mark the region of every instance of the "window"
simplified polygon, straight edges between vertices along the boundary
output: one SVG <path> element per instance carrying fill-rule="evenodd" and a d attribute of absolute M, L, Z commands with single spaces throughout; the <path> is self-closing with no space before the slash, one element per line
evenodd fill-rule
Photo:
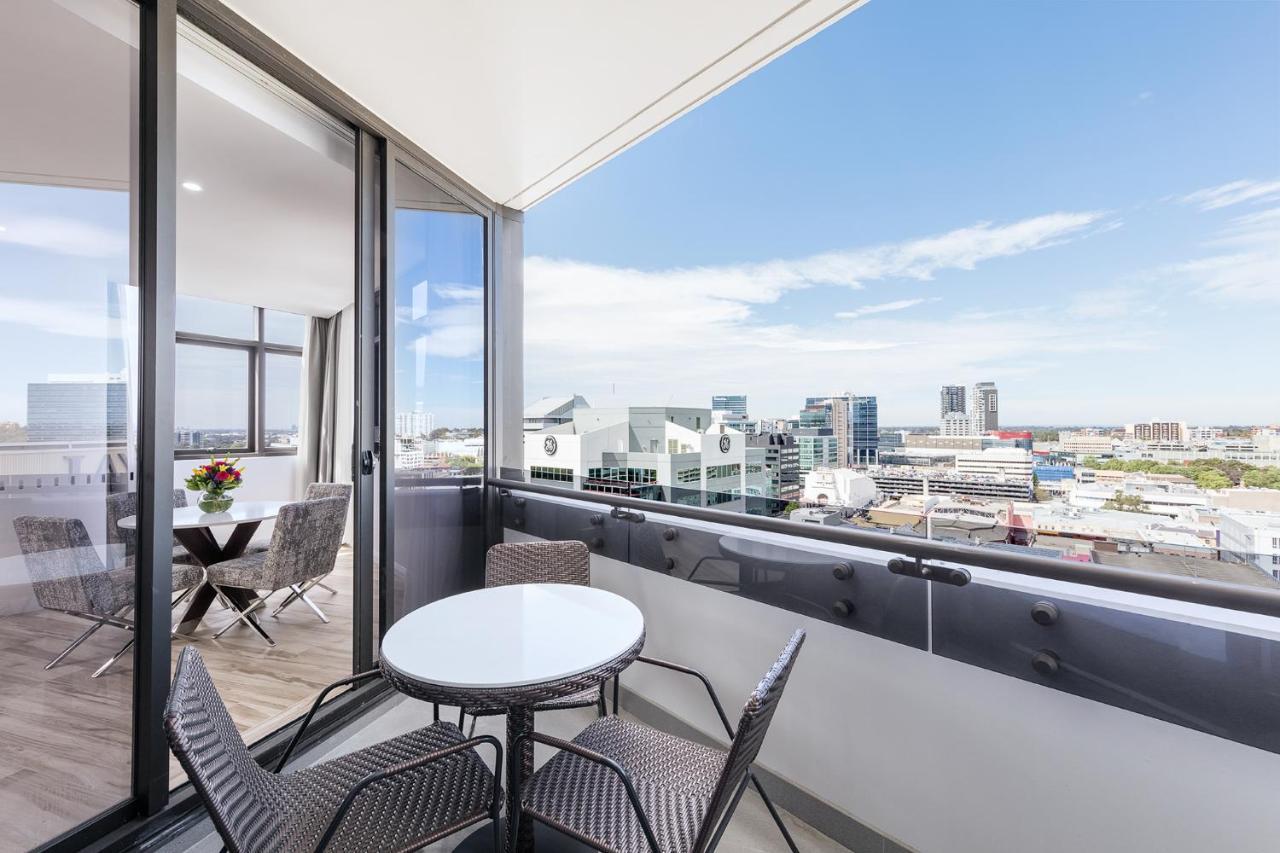
<path fill-rule="evenodd" d="M 676 472 L 676 481 L 680 483 L 698 483 L 701 479 L 701 472 L 699 468 L 685 468 Z"/>
<path fill-rule="evenodd" d="M 530 468 L 530 478 L 552 481 L 572 483 L 574 479 L 572 469 L 535 465 Z"/>
<path fill-rule="evenodd" d="M 302 348 L 307 318 L 297 314 L 182 294 L 178 296 L 176 313 L 177 345 L 175 403 L 175 454 L 192 458 L 221 452 L 256 453 L 296 453 L 298 447 L 302 382 Z"/>
<path fill-rule="evenodd" d="M 729 477 L 736 477 L 740 475 L 741 471 L 741 465 L 737 463 L 726 465 L 708 466 L 706 469 L 706 476 L 708 480 Z"/>

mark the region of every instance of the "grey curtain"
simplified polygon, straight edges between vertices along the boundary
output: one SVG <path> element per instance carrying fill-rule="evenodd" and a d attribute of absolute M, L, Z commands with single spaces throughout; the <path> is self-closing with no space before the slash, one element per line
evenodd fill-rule
<path fill-rule="evenodd" d="M 313 482 L 333 482 L 337 467 L 335 439 L 340 330 L 343 314 L 339 313 L 330 318 L 311 318 L 303 351 L 304 381 L 302 391 L 296 494 L 301 497 L 307 485 Z"/>

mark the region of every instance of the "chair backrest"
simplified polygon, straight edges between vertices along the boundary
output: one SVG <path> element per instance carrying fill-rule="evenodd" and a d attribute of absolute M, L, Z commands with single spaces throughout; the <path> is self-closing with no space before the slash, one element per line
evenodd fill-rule
<path fill-rule="evenodd" d="M 164 726 L 170 747 L 203 800 L 217 829 L 231 851 L 252 851 L 270 849 L 279 838 L 286 806 L 280 778 L 262 768 L 254 761 L 221 699 L 197 650 L 189 645 L 180 653 L 164 714 Z"/>
<path fill-rule="evenodd" d="M 712 796 L 711 803 L 698 834 L 693 850 L 697 853 L 708 850 L 717 837 L 717 829 L 731 807 L 746 776 L 760 749 L 806 635 L 804 629 L 796 629 L 776 661 L 747 699 L 722 772 Z"/>
<path fill-rule="evenodd" d="M 124 518 L 138 515 L 137 491 L 110 493 L 106 498 L 106 519 L 107 523 L 106 538 L 107 545 L 123 545 L 125 559 L 134 557 L 136 553 L 136 530 L 119 528 L 119 521 Z M 188 506 L 186 491 L 182 489 L 173 489 L 173 508 Z M 175 536 L 174 545 L 180 544 Z"/>
<path fill-rule="evenodd" d="M 116 603 L 111 581 L 83 523 L 78 518 L 22 516 L 14 519 L 13 524 L 37 601 L 42 608 L 96 615 L 110 615 L 124 605 Z"/>
<path fill-rule="evenodd" d="M 345 483 L 314 482 L 307 485 L 304 496 L 304 500 L 314 500 L 333 497 L 341 497 L 349 502 L 353 491 L 352 483 Z"/>
<path fill-rule="evenodd" d="M 342 497 L 328 497 L 283 505 L 276 519 L 272 537 L 264 564 L 262 589 L 278 589 L 326 574 L 333 569 L 345 527 L 348 501 Z"/>
<path fill-rule="evenodd" d="M 547 542 L 502 543 L 492 546 L 486 554 L 486 587 L 528 583 L 556 583 L 582 585 L 591 585 L 590 553 L 587 547 L 579 541 L 551 541 Z"/>

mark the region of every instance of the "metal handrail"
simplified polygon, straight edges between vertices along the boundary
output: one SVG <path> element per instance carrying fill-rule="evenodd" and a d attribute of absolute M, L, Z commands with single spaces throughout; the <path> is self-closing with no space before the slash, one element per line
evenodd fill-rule
<path fill-rule="evenodd" d="M 1280 589 L 1268 589 L 1091 563 L 1075 562 L 1028 554 L 905 537 L 888 533 L 823 525 L 808 525 L 777 518 L 611 495 L 606 497 L 591 493 L 502 478 L 489 478 L 488 485 L 492 487 L 641 510 L 676 517 L 884 551 L 924 560 L 937 560 L 977 566 L 1000 571 L 1276 617 L 1280 617 Z"/>

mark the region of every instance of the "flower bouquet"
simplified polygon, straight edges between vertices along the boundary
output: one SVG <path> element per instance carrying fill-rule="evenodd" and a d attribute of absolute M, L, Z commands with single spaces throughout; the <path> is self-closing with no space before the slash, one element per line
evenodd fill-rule
<path fill-rule="evenodd" d="M 227 493 L 243 485 L 243 469 L 236 467 L 239 459 L 232 460 L 211 458 L 210 462 L 193 468 L 184 485 L 188 490 L 200 492 L 201 496 L 197 505 L 204 513 L 218 513 L 227 511 L 232 505 L 234 497 Z"/>

